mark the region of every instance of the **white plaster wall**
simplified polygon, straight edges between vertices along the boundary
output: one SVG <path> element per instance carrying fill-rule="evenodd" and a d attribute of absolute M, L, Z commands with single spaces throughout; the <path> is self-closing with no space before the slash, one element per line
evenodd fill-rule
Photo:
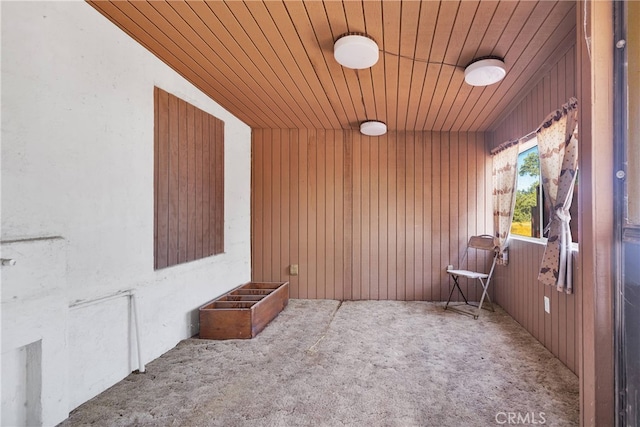
<path fill-rule="evenodd" d="M 63 276 L 53 292 L 43 289 L 38 278 L 48 273 L 38 267 L 25 272 L 11 287 L 26 290 L 11 302 L 14 311 L 2 315 L 3 347 L 6 321 L 19 328 L 15 313 L 35 302 L 42 304 L 62 296 L 66 304 L 46 314 L 63 325 L 66 338 L 48 337 L 44 327 L 24 322 L 31 335 L 42 336 L 43 360 L 51 339 L 65 351 L 65 362 L 42 362 L 43 382 L 56 370 L 67 373 L 67 385 L 56 403 L 66 413 L 137 369 L 131 334 L 121 334 L 130 319 L 126 298 L 69 310 L 71 304 L 126 290 L 135 291 L 140 317 L 142 356 L 147 363 L 197 331 L 197 306 L 250 278 L 250 128 L 214 102 L 121 31 L 85 2 L 0 2 L 1 12 L 2 115 L 1 204 L 2 241 L 22 241 L 20 252 L 14 255 L 18 263 L 42 246 L 25 239 L 61 235 L 64 241 Z M 153 270 L 153 85 L 166 90 L 225 121 L 225 254 L 161 270 Z M 7 274 L 9 267 L 3 267 L 2 299 L 5 310 Z M 42 415 L 45 426 L 60 421 L 60 414 Z"/>

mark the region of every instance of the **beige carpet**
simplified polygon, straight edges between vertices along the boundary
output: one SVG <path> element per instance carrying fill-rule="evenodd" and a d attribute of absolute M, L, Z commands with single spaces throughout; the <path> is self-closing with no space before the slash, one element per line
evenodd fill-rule
<path fill-rule="evenodd" d="M 186 340 L 158 359 L 148 364 L 146 374 L 133 374 L 74 411 L 63 426 L 85 425 L 266 426 L 470 426 L 509 425 L 509 420 L 554 426 L 577 425 L 579 421 L 578 378 L 500 309 L 496 313 L 486 312 L 477 320 L 443 309 L 441 304 L 418 302 L 371 301 L 343 302 L 320 300 L 291 300 L 289 306 L 257 337 L 251 340 L 212 341 L 193 339 Z"/>

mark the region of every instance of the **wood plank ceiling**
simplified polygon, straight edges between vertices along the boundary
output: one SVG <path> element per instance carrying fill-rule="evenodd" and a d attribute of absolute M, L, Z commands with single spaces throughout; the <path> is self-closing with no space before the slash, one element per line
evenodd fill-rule
<path fill-rule="evenodd" d="M 328 129 L 357 129 L 361 121 L 374 119 L 386 122 L 390 130 L 485 131 L 495 126 L 501 115 L 515 104 L 518 98 L 573 41 L 575 34 L 575 2 L 571 1 L 297 1 L 168 1 L 89 1 L 96 9 L 208 95 L 253 128 Z M 333 42 L 346 32 L 364 32 L 376 41 L 381 49 L 380 60 L 372 67 L 363 71 L 344 68 L 333 59 Z M 486 87 L 472 87 L 464 83 L 464 67 L 474 59 L 486 55 L 504 57 L 508 75 L 500 83 Z"/>

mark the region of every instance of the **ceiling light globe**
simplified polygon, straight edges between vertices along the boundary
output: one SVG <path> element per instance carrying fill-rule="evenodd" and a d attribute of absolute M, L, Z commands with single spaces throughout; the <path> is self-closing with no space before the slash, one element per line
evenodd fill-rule
<path fill-rule="evenodd" d="M 387 131 L 387 125 L 380 121 L 366 121 L 360 124 L 360 131 L 363 135 L 372 136 L 379 136 L 385 134 Z"/>
<path fill-rule="evenodd" d="M 334 45 L 334 57 L 338 63 L 345 67 L 353 69 L 364 69 L 372 66 L 379 60 L 379 49 L 377 43 L 367 36 L 350 34 L 343 36 L 336 41 Z"/>
<path fill-rule="evenodd" d="M 475 86 L 487 86 L 501 81 L 506 75 L 506 70 L 504 62 L 502 60 L 495 58 L 484 58 L 476 61 L 467 66 L 465 70 L 465 82 L 470 85 Z"/>

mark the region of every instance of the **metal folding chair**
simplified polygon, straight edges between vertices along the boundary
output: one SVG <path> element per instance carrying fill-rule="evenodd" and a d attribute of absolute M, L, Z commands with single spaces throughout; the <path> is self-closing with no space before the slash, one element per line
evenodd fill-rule
<path fill-rule="evenodd" d="M 461 261 L 459 265 L 463 265 L 470 249 L 481 251 L 491 251 L 493 255 L 490 271 L 487 273 L 462 269 L 447 268 L 447 273 L 453 278 L 453 284 L 446 304 L 444 310 L 450 309 L 465 314 L 470 315 L 477 319 L 483 306 L 485 299 L 486 298 L 491 311 L 495 311 L 494 310 L 488 291 L 491 279 L 496 263 L 498 252 L 493 236 L 487 235 L 471 236 Z M 473 280 L 478 280 L 482 287 L 483 291 L 480 302 L 476 305 L 469 302 L 463 292 L 457 280 L 462 277 Z M 456 287 L 464 300 L 464 304 L 454 305 L 450 305 L 451 300 L 453 293 Z M 468 306 L 476 308 L 469 311 L 462 308 Z"/>

